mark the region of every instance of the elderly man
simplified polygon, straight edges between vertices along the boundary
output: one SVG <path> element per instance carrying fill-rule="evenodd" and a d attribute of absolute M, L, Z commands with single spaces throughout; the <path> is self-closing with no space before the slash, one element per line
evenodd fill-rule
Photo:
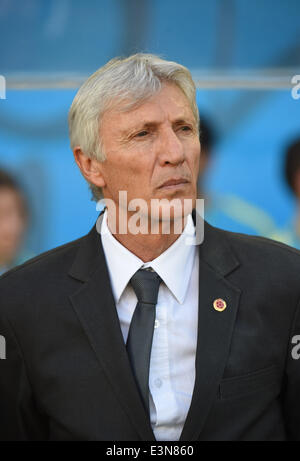
<path fill-rule="evenodd" d="M 102 440 L 110 441 L 277 440 L 300 440 L 300 346 L 300 253 L 288 247 L 265 239 L 226 232 L 205 224 L 204 240 L 197 238 L 198 227 L 202 231 L 196 199 L 200 147 L 198 139 L 198 114 L 195 99 L 195 87 L 188 70 L 177 63 L 168 62 L 151 55 L 138 54 L 125 59 L 114 59 L 90 77 L 79 90 L 72 104 L 69 119 L 71 144 L 77 164 L 91 187 L 95 199 L 105 198 L 106 208 L 88 235 L 41 255 L 4 275 L 0 281 L 0 334 L 6 339 L 6 360 L 1 360 L 0 389 L 0 438 L 6 440 Z M 135 215 L 137 199 L 141 209 L 137 221 Z M 158 200 L 161 204 L 156 210 L 151 205 Z M 182 225 L 182 232 L 177 232 L 177 223 Z"/>

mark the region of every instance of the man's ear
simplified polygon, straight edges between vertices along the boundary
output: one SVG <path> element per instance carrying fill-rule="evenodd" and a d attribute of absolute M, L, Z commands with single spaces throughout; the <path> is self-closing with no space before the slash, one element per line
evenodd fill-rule
<path fill-rule="evenodd" d="M 102 171 L 102 164 L 98 160 L 87 157 L 82 151 L 80 147 L 75 147 L 73 151 L 74 157 L 77 164 L 82 174 L 86 180 L 95 185 L 99 187 L 104 187 L 106 183 L 105 182 Z"/>

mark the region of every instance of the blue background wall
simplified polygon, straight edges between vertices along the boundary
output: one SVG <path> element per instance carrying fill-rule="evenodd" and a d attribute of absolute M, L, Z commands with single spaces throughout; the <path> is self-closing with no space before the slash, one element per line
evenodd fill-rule
<path fill-rule="evenodd" d="M 296 0 L 281 1 L 277 0 L 214 0 L 208 1 L 154 0 L 150 1 L 118 0 L 88 1 L 66 0 L 54 1 L 28 0 L 24 2 L 0 0 L 0 73 L 6 77 L 7 82 L 51 77 L 55 81 L 71 75 L 88 75 L 114 56 L 139 51 L 154 52 L 187 65 L 196 77 L 199 71 L 215 74 L 238 75 L 251 72 L 268 75 L 282 69 L 291 75 L 300 74 L 300 2 Z M 36 254 L 87 233 L 97 217 L 96 204 L 90 200 L 90 193 L 75 164 L 69 146 L 67 126 L 67 114 L 76 89 L 8 90 L 6 100 L 0 100 L 0 165 L 17 175 L 24 185 L 31 203 L 33 218 L 27 244 Z M 215 159 L 207 180 L 207 188 L 218 193 L 233 193 L 266 210 L 281 228 L 291 219 L 294 203 L 283 181 L 282 169 L 283 151 L 286 143 L 300 134 L 300 100 L 294 100 L 289 89 L 275 90 L 198 90 L 198 101 L 200 112 L 206 114 L 214 124 L 219 136 Z"/>

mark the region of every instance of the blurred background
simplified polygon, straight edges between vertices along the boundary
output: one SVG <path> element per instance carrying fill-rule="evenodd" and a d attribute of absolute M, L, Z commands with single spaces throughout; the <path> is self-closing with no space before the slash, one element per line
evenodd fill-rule
<path fill-rule="evenodd" d="M 155 53 L 169 60 L 176 60 L 190 69 L 198 88 L 198 104 L 203 124 L 203 156 L 198 194 L 207 198 L 206 219 L 213 224 L 234 231 L 266 236 L 284 241 L 294 246 L 300 246 L 300 146 L 294 143 L 300 138 L 300 100 L 292 97 L 292 77 L 300 74 L 300 4 L 299 0 L 99 0 L 0 0 L 0 74 L 6 78 L 6 99 L 0 99 L 0 169 L 13 178 L 15 184 L 0 179 L 0 237 L 11 232 L 6 224 L 10 215 L 12 226 L 18 221 L 19 229 L 10 245 L 18 246 L 18 253 L 13 258 L 15 263 L 88 233 L 98 214 L 87 185 L 77 169 L 69 146 L 67 120 L 68 110 L 78 87 L 89 75 L 113 57 L 141 51 Z M 1 192 L 15 192 L 15 218 L 7 205 L 7 197 L 1 201 Z M 5 266 L 5 260 L 1 261 L 1 244 L 0 240 L 0 268 Z M 27 235 L 22 244 L 21 233 Z"/>

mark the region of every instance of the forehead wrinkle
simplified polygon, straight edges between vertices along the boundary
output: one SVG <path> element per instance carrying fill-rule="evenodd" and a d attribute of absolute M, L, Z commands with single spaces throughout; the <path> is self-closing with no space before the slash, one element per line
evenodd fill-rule
<path fill-rule="evenodd" d="M 137 106 L 126 111 L 121 110 L 116 108 L 116 106 L 110 108 L 103 114 L 103 118 L 107 123 L 108 121 L 106 117 L 107 115 L 109 120 L 109 124 L 117 124 L 118 138 L 125 138 L 129 133 L 140 129 L 152 127 L 162 124 L 165 120 L 169 120 L 174 125 L 188 122 L 194 124 L 196 124 L 195 118 L 191 108 L 186 99 L 187 105 L 184 100 L 179 102 L 173 95 L 170 96 L 171 104 L 174 110 L 170 112 L 165 106 L 164 98 L 161 102 L 158 97 L 162 92 L 162 90 Z M 151 106 L 153 102 L 154 114 L 148 114 L 147 112 L 151 111 Z M 121 119 L 117 116 L 121 114 Z M 118 120 L 114 119 L 116 115 Z M 122 123 L 124 120 L 124 126 Z"/>
<path fill-rule="evenodd" d="M 171 118 L 170 122 L 173 124 L 180 124 L 190 122 L 195 122 L 193 114 L 189 115 L 184 110 L 180 115 L 176 115 L 174 119 L 167 114 L 162 114 L 163 111 L 161 111 L 162 118 L 158 119 L 152 119 L 152 118 L 147 120 L 146 116 L 141 120 L 139 117 L 137 120 L 133 120 L 131 124 L 129 122 L 129 126 L 123 129 L 121 127 L 121 133 L 126 133 L 130 130 L 135 129 L 156 127 L 160 125 L 166 121 L 164 120 Z"/>

